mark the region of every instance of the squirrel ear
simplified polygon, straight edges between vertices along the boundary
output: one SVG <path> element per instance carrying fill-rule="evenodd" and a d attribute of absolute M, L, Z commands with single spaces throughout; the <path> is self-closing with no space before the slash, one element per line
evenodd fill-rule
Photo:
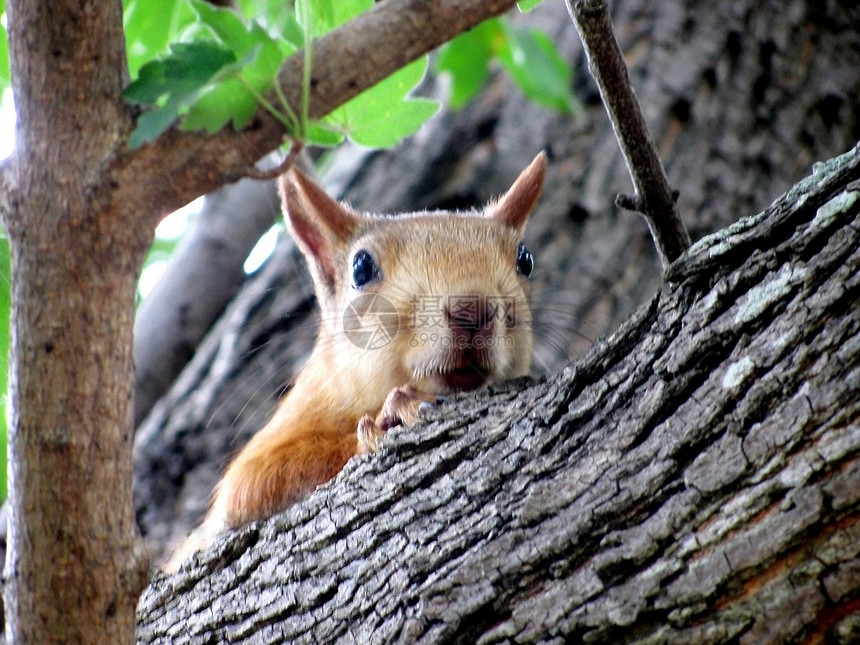
<path fill-rule="evenodd" d="M 334 284 L 340 268 L 338 264 L 338 250 L 347 246 L 360 224 L 358 216 L 346 206 L 336 201 L 298 169 L 292 168 L 289 172 L 281 176 L 278 182 L 286 221 L 292 235 L 309 262 L 315 278 L 328 285 Z"/>
<path fill-rule="evenodd" d="M 546 166 L 546 155 L 542 150 L 519 176 L 507 193 L 486 208 L 485 215 L 518 230 L 523 233 L 532 210 L 536 204 L 542 192 Z"/>

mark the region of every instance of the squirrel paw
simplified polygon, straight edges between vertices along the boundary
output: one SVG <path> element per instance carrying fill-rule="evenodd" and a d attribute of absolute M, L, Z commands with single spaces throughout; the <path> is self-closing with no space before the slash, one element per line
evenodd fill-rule
<path fill-rule="evenodd" d="M 377 452 L 379 448 L 379 441 L 389 429 L 398 425 L 411 425 L 418 421 L 422 412 L 432 408 L 440 400 L 436 396 L 420 392 L 410 384 L 393 389 L 387 396 L 381 410 L 374 421 L 368 414 L 364 416 L 359 422 L 357 430 L 358 436 L 358 453 L 363 454 Z"/>
<path fill-rule="evenodd" d="M 385 435 L 385 431 L 381 430 L 370 415 L 366 415 L 360 419 L 357 427 L 358 443 L 358 454 L 365 454 L 374 453 L 379 451 L 379 440 Z"/>

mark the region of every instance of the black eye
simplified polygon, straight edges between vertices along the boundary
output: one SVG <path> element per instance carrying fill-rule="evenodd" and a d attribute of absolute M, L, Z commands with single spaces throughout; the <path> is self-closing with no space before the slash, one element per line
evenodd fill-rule
<path fill-rule="evenodd" d="M 352 286 L 355 288 L 360 288 L 375 279 L 379 274 L 379 270 L 373 257 L 367 250 L 359 250 L 353 258 L 352 269 Z"/>
<path fill-rule="evenodd" d="M 530 277 L 534 269 L 534 260 L 530 251 L 520 242 L 518 249 L 518 254 L 516 264 L 517 272 L 525 277 Z"/>

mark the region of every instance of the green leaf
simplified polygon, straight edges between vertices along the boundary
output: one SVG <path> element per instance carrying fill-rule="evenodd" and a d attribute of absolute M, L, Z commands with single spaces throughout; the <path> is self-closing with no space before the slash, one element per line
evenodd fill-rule
<path fill-rule="evenodd" d="M 283 44 L 289 45 L 289 51 L 291 53 L 300 49 L 304 46 L 304 33 L 302 27 L 293 15 L 286 17 L 283 25 L 278 33 L 281 35 Z M 285 53 L 285 56 L 290 54 Z"/>
<path fill-rule="evenodd" d="M 243 56 L 260 43 L 261 35 L 248 28 L 236 12 L 230 9 L 216 7 L 208 2 L 201 0 L 189 0 L 192 8 L 200 22 L 210 30 L 219 42 L 232 50 L 237 59 Z M 268 39 L 268 35 L 261 30 L 263 37 Z"/>
<path fill-rule="evenodd" d="M 254 60 L 259 59 L 262 48 L 258 47 L 249 54 L 244 60 L 222 68 L 213 80 L 217 82 L 202 90 L 194 102 L 188 109 L 180 125 L 182 130 L 205 130 L 211 133 L 217 132 L 232 120 L 234 128 L 241 129 L 253 117 L 258 107 L 258 100 L 255 92 L 263 93 L 272 84 L 273 74 L 266 76 L 257 76 L 254 72 Z"/>
<path fill-rule="evenodd" d="M 373 6 L 373 0 L 310 0 L 306 3 L 296 2 L 298 21 L 304 25 L 310 24 L 312 37 L 317 37 L 329 32 L 338 26 Z M 307 8 L 308 14 L 304 13 Z"/>
<path fill-rule="evenodd" d="M 572 71 L 568 64 L 558 53 L 550 38 L 544 33 L 535 29 L 518 28 L 502 22 L 509 45 L 500 52 L 499 59 L 520 89 L 531 99 L 541 104 L 568 114 L 573 113 L 576 103 L 572 91 Z"/>
<path fill-rule="evenodd" d="M 257 99 L 243 86 L 239 80 L 235 79 L 230 81 L 226 81 L 205 89 L 193 104 L 189 107 L 180 124 L 180 129 L 185 131 L 204 130 L 210 133 L 214 133 L 220 130 L 232 120 L 236 129 L 244 127 L 257 110 L 258 106 Z"/>
<path fill-rule="evenodd" d="M 278 70 L 286 56 L 294 51 L 293 46 L 275 41 L 263 28 L 253 21 L 247 26 L 233 10 L 218 8 L 201 0 L 190 0 L 202 24 L 206 26 L 218 41 L 233 52 L 238 62 L 222 67 L 210 80 L 210 86 L 201 91 L 183 119 L 180 127 L 184 130 L 204 129 L 211 133 L 215 133 L 231 121 L 235 129 L 241 129 L 252 118 L 258 107 L 258 98 L 273 86 Z"/>
<path fill-rule="evenodd" d="M 125 89 L 124 96 L 129 101 L 145 104 L 159 104 L 156 108 L 142 115 L 130 139 L 130 146 L 136 147 L 159 136 L 176 119 L 182 117 L 181 128 L 185 130 L 205 129 L 213 134 L 230 122 L 238 129 L 244 126 L 257 110 L 259 97 L 272 87 L 278 70 L 285 57 L 295 50 L 291 45 L 276 41 L 258 24 L 252 21 L 247 25 L 234 11 L 215 7 L 201 0 L 189 0 L 200 27 L 205 28 L 213 39 L 172 44 L 168 57 L 143 65 L 137 80 Z"/>
<path fill-rule="evenodd" d="M 393 109 L 374 112 L 373 117 L 365 120 L 361 127 L 350 134 L 350 138 L 358 144 L 373 148 L 389 148 L 395 146 L 401 139 L 414 133 L 431 117 L 438 111 L 440 104 L 434 100 L 417 98 L 408 100 Z"/>
<path fill-rule="evenodd" d="M 252 16 L 256 22 L 268 30 L 271 34 L 280 36 L 284 35 L 286 20 L 295 20 L 294 2 L 287 2 L 283 0 L 238 0 L 235 2 L 242 16 Z M 301 39 L 296 44 L 301 47 Z"/>
<path fill-rule="evenodd" d="M 423 77 L 427 66 L 427 58 L 423 57 L 406 66 L 349 101 L 326 117 L 324 121 L 331 129 L 345 133 L 355 142 L 372 147 L 391 147 L 404 137 L 413 133 L 438 110 L 438 103 L 425 99 L 408 99 L 407 95 Z"/>
<path fill-rule="evenodd" d="M 142 66 L 167 49 L 170 42 L 179 39 L 180 34 L 194 22 L 194 17 L 187 0 L 124 0 L 124 33 L 126 41 L 128 64 L 131 77 L 135 78 Z"/>
<path fill-rule="evenodd" d="M 198 99 L 201 91 L 220 69 L 236 60 L 233 52 L 212 41 L 198 41 L 190 43 L 176 43 L 171 45 L 169 57 L 148 63 L 141 68 L 139 78 L 124 90 L 123 97 L 130 102 L 149 104 L 159 103 L 159 106 L 141 115 L 128 144 L 133 149 L 159 136 L 184 110 Z"/>
<path fill-rule="evenodd" d="M 544 0 L 519 0 L 517 3 L 519 9 L 521 13 L 528 13 L 542 2 Z"/>
<path fill-rule="evenodd" d="M 314 145 L 325 147 L 333 147 L 338 145 L 344 141 L 346 135 L 342 132 L 336 131 L 327 127 L 325 123 L 311 122 L 305 134 L 305 144 Z"/>
<path fill-rule="evenodd" d="M 572 72 L 568 64 L 558 53 L 552 41 L 542 31 L 513 27 L 507 19 L 494 18 L 484 22 L 474 29 L 456 38 L 443 47 L 436 59 L 437 71 L 449 73 L 451 81 L 450 104 L 455 109 L 461 107 L 474 97 L 488 79 L 490 61 L 496 57 L 526 97 L 540 104 L 569 114 L 575 112 L 579 107 L 572 92 Z M 529 0 L 527 9 L 537 5 L 541 0 Z"/>
<path fill-rule="evenodd" d="M 129 146 L 132 150 L 137 148 L 146 143 L 155 139 L 162 133 L 169 128 L 176 118 L 178 113 L 178 108 L 175 103 L 169 101 L 164 107 L 151 110 L 140 115 L 137 121 L 135 130 L 131 134 L 129 140 Z"/>
<path fill-rule="evenodd" d="M 256 91 L 260 93 L 267 91 L 273 87 L 279 70 L 287 55 L 279 44 L 266 36 L 265 40 L 261 39 L 245 60 L 245 64 L 239 76 Z"/>
<path fill-rule="evenodd" d="M 463 106 L 477 94 L 485 83 L 489 74 L 489 61 L 504 45 L 505 35 L 498 19 L 491 19 L 483 22 L 473 29 L 453 39 L 442 48 L 435 61 L 437 71 L 449 73 L 451 81 L 451 90 L 449 101 L 452 108 L 457 109 Z"/>
<path fill-rule="evenodd" d="M 208 2 L 201 0 L 190 0 L 202 24 L 208 28 L 219 42 L 232 51 L 236 59 L 240 61 L 244 71 L 240 75 L 246 80 L 252 80 L 259 87 L 270 86 L 283 60 L 298 49 L 290 43 L 276 39 L 253 20 L 247 26 L 233 10 L 215 7 Z"/>
<path fill-rule="evenodd" d="M 128 101 L 144 104 L 156 103 L 163 95 L 190 96 L 209 81 L 220 69 L 236 60 L 232 51 L 212 41 L 198 41 L 189 43 L 175 43 L 171 45 L 169 55 L 165 58 L 148 63 L 141 68 L 139 77 L 124 90 L 123 97 Z"/>

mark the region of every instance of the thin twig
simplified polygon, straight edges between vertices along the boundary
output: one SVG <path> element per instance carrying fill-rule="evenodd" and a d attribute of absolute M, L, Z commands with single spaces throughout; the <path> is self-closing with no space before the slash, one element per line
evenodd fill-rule
<path fill-rule="evenodd" d="M 690 237 L 679 216 L 676 205 L 677 193 L 671 190 L 629 79 L 626 67 L 614 34 L 606 3 L 602 0 L 565 0 L 570 15 L 583 43 L 591 73 L 596 82 L 620 146 L 635 189 L 634 196 L 618 195 L 615 203 L 624 208 L 640 212 L 646 220 L 665 269 L 690 246 Z"/>
<path fill-rule="evenodd" d="M 293 140 L 286 156 L 276 167 L 268 169 L 260 168 L 256 166 L 251 167 L 244 173 L 244 177 L 257 180 L 269 180 L 277 178 L 288 170 L 293 164 L 305 146 L 302 141 Z"/>

